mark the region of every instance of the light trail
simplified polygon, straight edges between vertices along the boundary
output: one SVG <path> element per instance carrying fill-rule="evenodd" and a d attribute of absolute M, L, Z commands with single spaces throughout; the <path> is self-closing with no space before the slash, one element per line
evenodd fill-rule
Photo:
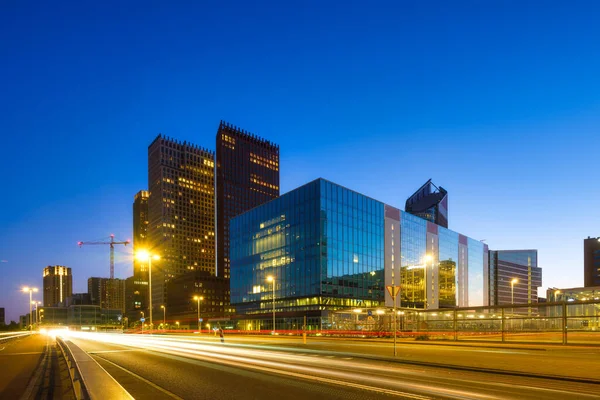
<path fill-rule="evenodd" d="M 421 399 L 428 398 L 420 395 L 460 399 L 495 399 L 505 397 L 497 394 L 489 395 L 472 391 L 442 386 L 438 380 L 439 376 L 428 375 L 422 370 L 412 370 L 391 365 L 385 365 L 385 374 L 382 376 L 382 366 L 370 363 L 328 358 L 286 353 L 278 351 L 249 349 L 217 344 L 204 344 L 190 339 L 154 336 L 138 336 L 117 334 L 70 332 L 70 337 L 122 346 L 134 347 L 168 354 L 173 356 L 190 358 L 205 362 L 222 364 L 236 368 L 242 368 L 308 380 L 323 383 L 333 384 L 385 394 Z M 400 373 L 422 382 L 411 382 L 401 379 Z M 464 383 L 464 379 L 453 379 L 457 382 Z M 445 376 L 444 380 L 451 381 L 452 379 Z"/>

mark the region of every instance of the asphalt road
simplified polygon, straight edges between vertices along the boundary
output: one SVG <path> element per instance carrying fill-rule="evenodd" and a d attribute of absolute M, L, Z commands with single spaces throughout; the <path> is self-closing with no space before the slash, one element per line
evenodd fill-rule
<path fill-rule="evenodd" d="M 193 338 L 107 334 L 80 334 L 69 339 L 88 352 L 136 399 L 180 398 L 189 399 L 366 399 L 390 398 L 531 399 L 575 399 L 600 398 L 600 385 L 594 384 L 477 372 L 373 360 L 328 351 L 293 349 L 280 346 L 276 349 L 250 345 L 233 344 L 231 339 L 225 345 L 211 338 L 205 341 Z M 469 348 L 454 348 L 455 355 Z"/>
<path fill-rule="evenodd" d="M 410 341 L 397 343 L 397 361 L 411 363 L 441 364 L 451 366 L 512 371 L 527 374 L 556 375 L 566 377 L 600 380 L 600 347 L 584 346 L 575 347 L 567 346 L 524 345 L 514 344 L 503 345 L 478 343 L 454 343 L 440 344 Z M 255 336 L 233 335 L 227 337 L 227 342 L 233 344 L 257 346 L 269 349 L 299 349 L 326 352 L 345 353 L 351 355 L 371 357 L 393 357 L 393 344 L 388 340 L 369 339 L 365 340 L 352 340 L 336 338 L 308 337 L 306 346 L 302 344 L 302 338 L 295 336 Z M 184 337 L 210 343 L 218 340 L 213 335 L 173 335 L 173 337 Z"/>
<path fill-rule="evenodd" d="M 39 364 L 50 339 L 43 335 L 36 334 L 0 343 L 0 399 L 19 399 L 21 395 L 25 392 L 31 379 Z"/>

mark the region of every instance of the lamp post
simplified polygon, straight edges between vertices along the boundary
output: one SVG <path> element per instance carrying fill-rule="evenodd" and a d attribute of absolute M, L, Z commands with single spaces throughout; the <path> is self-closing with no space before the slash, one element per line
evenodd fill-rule
<path fill-rule="evenodd" d="M 273 334 L 275 334 L 275 316 L 275 277 L 273 276 L 268 276 L 266 280 L 272 283 L 272 311 L 273 317 L 272 315 L 273 321 Z"/>
<path fill-rule="evenodd" d="M 148 278 L 149 308 L 148 306 L 149 314 L 149 323 L 152 328 L 153 323 L 152 316 L 152 310 L 153 306 L 152 301 L 152 284 L 151 275 L 152 263 L 152 259 L 159 260 L 160 256 L 154 254 L 150 254 L 150 253 L 144 250 L 137 252 L 136 258 L 141 261 L 148 261 Z"/>
<path fill-rule="evenodd" d="M 31 303 L 34 307 L 35 305 L 35 313 L 33 314 L 35 322 L 36 325 L 39 326 L 39 305 L 42 303 L 38 301 L 32 301 Z"/>
<path fill-rule="evenodd" d="M 39 290 L 36 288 L 24 287 L 23 289 L 22 287 L 22 292 L 26 293 L 29 292 L 29 320 L 30 332 L 33 328 L 32 323 L 32 305 L 33 301 L 32 298 L 32 294 L 33 292 L 37 292 Z"/>
<path fill-rule="evenodd" d="M 202 301 L 204 300 L 203 296 L 194 296 L 194 298 L 193 299 L 197 301 L 198 325 L 199 330 L 200 334 L 202 330 L 201 328 L 200 313 L 200 301 Z"/>
<path fill-rule="evenodd" d="M 179 330 L 180 322 L 178 321 L 174 322 L 176 323 L 177 329 L 178 330 Z"/>
<path fill-rule="evenodd" d="M 165 329 L 166 323 L 166 307 L 163 305 L 161 305 L 161 307 L 163 310 L 163 330 Z"/>
<path fill-rule="evenodd" d="M 511 304 L 514 304 L 514 285 L 519 282 L 517 278 L 513 278 L 510 283 L 511 283 Z"/>

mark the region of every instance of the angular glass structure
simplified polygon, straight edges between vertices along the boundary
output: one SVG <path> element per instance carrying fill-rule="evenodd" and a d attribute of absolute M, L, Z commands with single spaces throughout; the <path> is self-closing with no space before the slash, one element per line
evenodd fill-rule
<path fill-rule="evenodd" d="M 238 216 L 230 220 L 231 301 L 236 307 L 237 313 L 264 319 L 263 327 L 269 326 L 268 318 L 272 310 L 274 297 L 278 318 L 313 317 L 326 317 L 329 312 L 341 309 L 392 306 L 393 302 L 384 286 L 393 285 L 402 287 L 397 300 L 398 306 L 434 308 L 442 307 L 487 305 L 487 279 L 487 245 L 323 179 L 318 179 Z"/>

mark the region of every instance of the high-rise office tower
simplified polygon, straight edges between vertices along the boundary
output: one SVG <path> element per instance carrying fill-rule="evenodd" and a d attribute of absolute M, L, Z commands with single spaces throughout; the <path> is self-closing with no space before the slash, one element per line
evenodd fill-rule
<path fill-rule="evenodd" d="M 114 278 L 89 277 L 88 280 L 88 292 L 92 305 L 97 305 L 104 309 L 118 309 L 125 313 L 125 280 Z"/>
<path fill-rule="evenodd" d="M 489 305 L 518 304 L 538 303 L 538 287 L 542 286 L 542 270 L 538 267 L 537 256 L 537 250 L 501 250 L 497 251 L 489 250 Z"/>
<path fill-rule="evenodd" d="M 419 188 L 415 193 L 406 200 L 405 211 L 434 223 L 443 227 L 448 228 L 448 192 L 444 189 L 433 184 L 430 178 L 426 183 Z"/>
<path fill-rule="evenodd" d="M 584 286 L 587 287 L 600 286 L 600 238 L 593 238 L 588 236 L 588 238 L 584 240 Z"/>
<path fill-rule="evenodd" d="M 230 278 L 229 239 L 229 220 L 234 217 L 253 208 L 278 197 L 280 192 L 279 179 L 279 146 L 269 141 L 260 138 L 225 122 L 221 121 L 217 132 L 216 145 L 217 166 L 216 171 L 217 176 L 216 181 L 217 205 L 216 209 L 217 223 L 217 276 L 225 278 Z"/>
<path fill-rule="evenodd" d="M 176 141 L 160 135 L 148 147 L 148 186 L 150 194 L 148 200 L 148 231 L 147 248 L 150 254 L 159 255 L 161 260 L 152 261 L 152 304 L 154 308 L 166 303 L 167 293 L 167 283 L 170 279 L 193 270 L 215 273 L 215 217 L 214 194 L 214 153 L 190 143 Z"/>
<path fill-rule="evenodd" d="M 131 319 L 138 315 L 141 310 L 145 312 L 148 302 L 148 266 L 147 262 L 138 260 L 135 256 L 140 250 L 148 250 L 147 246 L 148 228 L 148 206 L 149 192 L 145 190 L 141 190 L 134 196 L 133 209 L 133 276 L 126 279 L 125 292 L 125 309 Z"/>
<path fill-rule="evenodd" d="M 72 294 L 72 281 L 71 268 L 63 266 L 48 266 L 44 268 L 43 275 L 43 303 L 45 307 L 62 306 L 66 305 L 67 298 L 69 298 Z"/>
<path fill-rule="evenodd" d="M 148 220 L 148 204 L 149 192 L 145 190 L 141 190 L 134 196 L 133 211 L 133 249 L 134 255 L 141 250 L 147 250 Z M 140 280 L 147 281 L 147 274 L 146 263 L 141 262 L 134 257 L 134 276 Z"/>

